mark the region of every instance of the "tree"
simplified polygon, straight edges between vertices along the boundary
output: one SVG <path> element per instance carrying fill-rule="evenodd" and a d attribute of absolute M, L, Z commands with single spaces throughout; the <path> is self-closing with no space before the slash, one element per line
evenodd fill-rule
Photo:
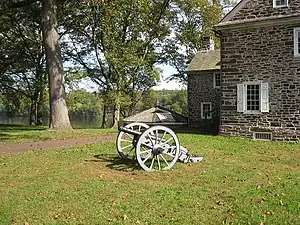
<path fill-rule="evenodd" d="M 1 63 L 0 67 L 5 68 L 5 70 L 1 78 L 1 92 L 9 99 L 14 95 L 19 98 L 27 98 L 30 104 L 29 111 L 30 118 L 29 121 L 30 125 L 42 125 L 42 108 L 44 101 L 44 93 L 47 80 L 45 74 L 45 63 L 44 50 L 42 46 L 42 36 L 40 28 L 39 9 L 36 3 L 21 9 L 13 9 L 7 10 L 5 15 L 2 14 L 0 17 L 3 24 L 0 29 L 0 34 L 1 38 L 0 45 L 3 51 L 4 59 Z M 17 105 L 15 109 L 19 109 Z"/>
<path fill-rule="evenodd" d="M 65 130 L 72 129 L 71 125 L 69 120 L 68 111 L 65 98 L 64 78 L 64 74 L 61 56 L 59 41 L 57 19 L 57 9 L 56 0 L 42 0 L 41 15 L 41 21 L 42 19 L 41 28 L 44 42 L 44 46 L 46 57 L 46 61 L 49 80 L 50 116 L 50 128 L 54 130 Z M 35 3 L 40 1 L 36 0 L 26 0 L 22 1 L 5 0 L 1 2 L 0 8 L 4 15 L 7 9 L 24 7 Z"/>
<path fill-rule="evenodd" d="M 50 128 L 56 130 L 67 130 L 72 129 L 69 118 L 68 113 L 68 109 L 66 103 L 66 96 L 64 84 L 64 74 L 61 55 L 61 51 L 59 43 L 59 39 L 57 21 L 57 6 L 55 0 L 42 0 L 42 28 L 44 40 L 44 44 L 46 56 L 47 68 L 49 76 L 50 104 Z"/>
<path fill-rule="evenodd" d="M 158 105 L 176 112 L 183 115 L 187 115 L 188 108 L 187 105 L 187 91 L 185 90 L 158 90 L 160 91 L 155 91 L 156 93 L 156 100 Z"/>
<path fill-rule="evenodd" d="M 101 92 L 109 94 L 113 98 L 114 112 L 114 128 L 118 125 L 119 118 L 122 101 L 125 95 L 129 95 L 133 104 L 138 101 L 136 91 L 145 91 L 154 86 L 159 77 L 159 72 L 154 65 L 161 59 L 157 49 L 164 38 L 170 31 L 168 22 L 165 18 L 165 12 L 169 5 L 170 0 L 166 0 L 161 3 L 153 0 L 137 1 L 117 0 L 113 0 L 98 4 L 79 4 L 72 13 L 78 16 L 71 18 L 67 18 L 65 29 L 69 31 L 68 42 L 66 41 L 64 46 L 69 49 L 66 53 L 73 62 L 88 73 L 91 79 L 98 84 Z"/>
<path fill-rule="evenodd" d="M 70 92 L 69 92 L 67 96 L 67 99 L 69 111 L 71 116 L 100 116 L 102 111 L 102 107 L 103 103 L 100 95 L 96 93 L 91 93 L 84 90 L 74 90 Z"/>
<path fill-rule="evenodd" d="M 175 24 L 171 28 L 173 31 L 172 35 L 167 40 L 161 53 L 165 55 L 165 62 L 173 67 L 177 69 L 177 73 L 171 76 L 170 80 L 178 80 L 183 83 L 187 83 L 187 76 L 185 72 L 188 65 L 191 60 L 196 53 L 196 52 L 200 50 L 202 46 L 202 40 L 204 36 L 214 37 L 212 29 L 213 26 L 218 23 L 221 18 L 222 12 L 222 8 L 221 1 L 217 0 L 212 1 L 204 0 L 177 0 L 173 1 L 172 16 Z M 217 45 L 219 40 L 215 39 Z"/>

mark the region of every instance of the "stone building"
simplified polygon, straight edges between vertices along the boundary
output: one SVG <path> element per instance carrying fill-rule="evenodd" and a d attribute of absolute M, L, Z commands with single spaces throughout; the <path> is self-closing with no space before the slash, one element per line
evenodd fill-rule
<path fill-rule="evenodd" d="M 215 28 L 216 35 L 220 37 L 221 49 L 220 48 L 221 78 L 220 134 L 228 136 L 241 136 L 263 140 L 300 140 L 300 0 L 242 0 L 234 9 L 225 16 Z M 201 95 L 200 87 L 189 86 L 189 93 L 199 90 L 198 95 Z M 194 100 L 189 99 L 189 109 L 192 110 L 200 106 L 193 105 Z M 191 112 L 189 119 L 191 127 L 194 119 Z M 192 75 L 188 77 L 191 81 L 196 78 Z M 208 91 L 205 95 L 212 95 Z"/>
<path fill-rule="evenodd" d="M 189 126 L 193 128 L 199 128 L 202 132 L 215 134 L 219 133 L 220 113 L 220 66 L 220 50 L 215 50 L 214 47 L 213 41 L 208 38 L 203 40 L 203 49 L 197 53 L 190 63 L 187 70 L 188 76 L 188 93 L 189 111 L 188 109 Z"/>

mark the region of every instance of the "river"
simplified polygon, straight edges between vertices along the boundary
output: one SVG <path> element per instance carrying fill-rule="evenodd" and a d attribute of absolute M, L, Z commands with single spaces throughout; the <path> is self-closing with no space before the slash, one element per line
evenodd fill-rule
<path fill-rule="evenodd" d="M 70 121 L 73 128 L 100 128 L 102 121 L 102 117 L 100 118 L 96 116 L 88 117 L 80 116 L 76 116 L 78 117 L 70 117 Z M 0 124 L 22 125 L 29 125 L 29 117 L 27 116 L 18 116 L 14 117 L 0 116 Z M 49 122 L 49 117 L 44 117 L 43 120 L 43 125 L 47 126 Z M 108 126 L 112 126 L 112 116 L 108 116 Z"/>

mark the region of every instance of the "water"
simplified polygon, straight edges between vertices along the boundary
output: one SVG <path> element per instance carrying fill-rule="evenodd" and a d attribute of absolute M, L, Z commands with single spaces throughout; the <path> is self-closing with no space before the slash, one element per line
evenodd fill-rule
<path fill-rule="evenodd" d="M 82 117 L 76 116 L 78 117 L 70 117 L 70 121 L 73 128 L 100 128 L 102 123 L 102 117 L 92 116 L 93 117 L 88 117 L 80 116 Z M 14 117 L 0 116 L 0 124 L 20 125 L 29 125 L 29 117 L 25 116 L 18 116 Z M 112 116 L 107 116 L 107 119 L 108 127 L 112 126 Z M 44 117 L 43 120 L 43 125 L 48 126 L 49 122 L 49 117 Z"/>

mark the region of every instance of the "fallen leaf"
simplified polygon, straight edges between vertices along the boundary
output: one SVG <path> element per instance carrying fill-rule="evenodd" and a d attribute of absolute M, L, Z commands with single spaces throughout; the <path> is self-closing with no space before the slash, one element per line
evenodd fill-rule
<path fill-rule="evenodd" d="M 283 207 L 284 204 L 282 200 L 280 200 L 280 205 L 282 205 Z"/>

